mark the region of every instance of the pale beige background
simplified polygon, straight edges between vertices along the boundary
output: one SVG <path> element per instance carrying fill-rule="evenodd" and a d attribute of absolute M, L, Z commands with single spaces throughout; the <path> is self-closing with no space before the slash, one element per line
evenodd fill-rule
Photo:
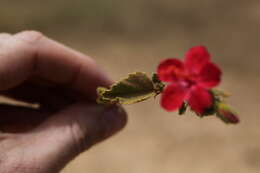
<path fill-rule="evenodd" d="M 62 173 L 166 173 L 223 173 L 246 173 L 260 173 L 260 97 L 259 93 L 260 85 L 259 73 L 260 69 L 260 2 L 256 0 L 247 1 L 241 0 L 147 0 L 74 0 L 69 1 L 47 0 L 43 1 L 27 0 L 3 0 L 0 6 L 0 31 L 16 32 L 25 29 L 37 29 L 51 37 L 60 41 L 93 57 L 115 80 L 133 71 L 143 71 L 150 72 L 154 71 L 161 58 L 173 56 L 182 57 L 187 49 L 195 45 L 202 44 L 207 46 L 215 62 L 221 66 L 224 72 L 223 82 L 221 87 L 233 94 L 229 101 L 240 112 L 241 124 L 236 126 L 226 125 L 214 117 L 201 119 L 192 114 L 180 117 L 175 113 L 167 113 L 158 106 L 158 99 L 126 107 L 129 114 L 129 122 L 126 128 L 116 136 L 84 153 L 65 168 Z"/>

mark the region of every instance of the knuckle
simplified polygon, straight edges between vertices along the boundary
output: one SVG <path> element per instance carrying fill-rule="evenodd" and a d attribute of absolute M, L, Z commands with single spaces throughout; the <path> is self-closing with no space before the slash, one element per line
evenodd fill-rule
<path fill-rule="evenodd" d="M 2 46 L 12 37 L 11 34 L 7 33 L 0 33 L 0 47 L 4 47 Z"/>
<path fill-rule="evenodd" d="M 23 31 L 13 36 L 17 39 L 24 41 L 28 43 L 33 44 L 37 42 L 43 38 L 44 36 L 41 32 L 33 30 L 26 30 L 28 31 Z"/>
<path fill-rule="evenodd" d="M 0 39 L 4 38 L 8 38 L 11 37 L 11 34 L 7 33 L 0 33 Z"/>

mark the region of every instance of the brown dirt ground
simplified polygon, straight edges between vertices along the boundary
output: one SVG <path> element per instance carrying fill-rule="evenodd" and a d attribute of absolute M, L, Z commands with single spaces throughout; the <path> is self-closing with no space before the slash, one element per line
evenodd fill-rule
<path fill-rule="evenodd" d="M 123 131 L 109 140 L 92 148 L 73 161 L 61 173 L 83 173 L 87 172 L 96 173 L 155 173 L 159 172 L 168 173 L 176 172 L 180 173 L 211 173 L 230 172 L 243 173 L 247 172 L 254 173 L 260 173 L 260 111 L 257 107 L 260 103 L 260 97 L 258 90 L 260 86 L 260 81 L 259 77 L 260 67 L 259 53 L 260 37 L 258 33 L 260 28 L 260 1 L 227 0 L 169 1 L 165 0 L 157 1 L 142 0 L 138 1 L 123 1 L 111 0 L 111 4 L 103 0 L 96 4 L 89 0 L 85 7 L 91 11 L 81 9 L 81 1 L 64 1 L 62 5 L 57 1 L 48 0 L 43 4 L 32 1 L 25 2 L 21 1 L 6 2 L 1 6 L 2 20 L 0 30 L 14 32 L 25 29 L 37 29 L 56 39 L 93 57 L 115 80 L 133 71 L 153 72 L 161 58 L 175 56 L 181 58 L 189 47 L 200 44 L 206 45 L 209 49 L 215 62 L 222 66 L 224 73 L 222 88 L 230 92 L 234 95 L 228 100 L 240 113 L 241 122 L 238 126 L 226 125 L 214 117 L 210 117 L 201 119 L 191 114 L 179 116 L 175 113 L 167 113 L 158 106 L 158 98 L 135 105 L 126 106 L 129 116 L 129 123 Z M 20 15 L 8 13 L 10 9 L 16 10 Z"/>

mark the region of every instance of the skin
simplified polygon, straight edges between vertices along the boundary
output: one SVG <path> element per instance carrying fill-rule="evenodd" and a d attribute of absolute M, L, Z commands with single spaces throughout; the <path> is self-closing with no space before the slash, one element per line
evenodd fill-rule
<path fill-rule="evenodd" d="M 40 103 L 40 109 L 33 108 L 0 103 L 0 173 L 57 173 L 70 161 L 85 150 L 111 136 L 123 128 L 126 124 L 127 118 L 126 114 L 122 108 L 117 106 L 109 106 L 98 105 L 95 103 L 97 86 L 107 86 L 112 83 L 108 76 L 97 66 L 93 59 L 83 54 L 65 46 L 51 39 L 36 31 L 25 31 L 12 35 L 2 32 L 0 36 L 0 94 L 6 96 L 31 103 Z"/>

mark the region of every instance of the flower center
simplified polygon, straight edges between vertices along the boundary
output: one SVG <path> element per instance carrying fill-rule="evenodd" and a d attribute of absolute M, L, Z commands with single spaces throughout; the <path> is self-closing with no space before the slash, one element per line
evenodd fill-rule
<path fill-rule="evenodd" d="M 190 88 L 197 83 L 196 82 L 196 81 L 190 78 L 186 78 L 182 79 L 179 81 L 182 86 L 186 88 Z"/>

